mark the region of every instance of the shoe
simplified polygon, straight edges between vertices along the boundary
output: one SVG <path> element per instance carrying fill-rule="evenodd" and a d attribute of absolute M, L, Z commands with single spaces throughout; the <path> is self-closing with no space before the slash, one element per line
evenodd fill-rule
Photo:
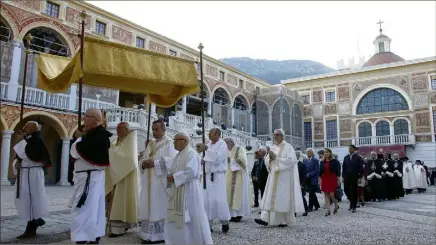
<path fill-rule="evenodd" d="M 317 207 L 313 210 L 316 211 L 321 207 Z"/>
<path fill-rule="evenodd" d="M 36 237 L 36 230 L 32 231 L 26 231 L 21 235 L 17 237 L 17 239 L 21 239 L 26 238 Z"/>
<path fill-rule="evenodd" d="M 268 226 L 268 223 L 260 219 L 255 219 L 254 221 L 258 224 L 265 226 Z"/>
<path fill-rule="evenodd" d="M 336 207 L 333 211 L 333 214 L 336 214 L 338 212 L 339 206 L 337 209 Z"/>
<path fill-rule="evenodd" d="M 45 225 L 46 222 L 44 222 L 46 221 L 41 218 L 40 218 L 36 220 L 36 223 L 37 227 L 41 227 L 41 226 Z"/>
<path fill-rule="evenodd" d="M 163 239 L 162 241 L 154 241 L 144 240 L 140 243 L 143 244 L 157 244 L 164 243 Z"/>
<path fill-rule="evenodd" d="M 228 233 L 228 232 L 230 228 L 228 224 L 226 225 L 222 225 L 222 232 L 224 233 Z"/>
<path fill-rule="evenodd" d="M 113 233 L 108 236 L 110 238 L 114 238 L 119 237 L 124 235 L 124 233 L 122 234 L 115 234 Z"/>
<path fill-rule="evenodd" d="M 313 209 L 308 209 L 307 213 L 308 212 L 313 212 Z"/>
<path fill-rule="evenodd" d="M 286 224 L 281 224 L 279 225 L 278 226 L 278 227 L 283 228 L 288 227 L 288 225 Z"/>
<path fill-rule="evenodd" d="M 363 203 L 362 201 L 361 206 L 364 207 L 365 203 L 364 201 Z"/>
<path fill-rule="evenodd" d="M 329 216 L 330 215 L 330 211 L 329 211 L 325 213 L 325 216 Z"/>
<path fill-rule="evenodd" d="M 307 216 L 308 214 L 308 212 L 305 213 L 304 212 L 302 216 Z"/>
<path fill-rule="evenodd" d="M 352 213 L 356 213 L 356 209 L 354 207 L 352 210 Z"/>

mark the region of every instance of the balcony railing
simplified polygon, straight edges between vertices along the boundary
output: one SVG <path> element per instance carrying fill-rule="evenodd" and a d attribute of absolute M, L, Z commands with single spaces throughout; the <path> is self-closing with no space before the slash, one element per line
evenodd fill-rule
<path fill-rule="evenodd" d="M 389 135 L 383 136 L 363 137 L 359 137 L 348 139 L 333 140 L 319 141 L 305 141 L 305 148 L 314 148 L 325 147 L 330 148 L 341 147 L 345 147 L 349 144 L 339 143 L 343 141 L 348 142 L 357 146 L 385 145 L 394 145 L 398 144 L 403 145 L 412 145 L 416 143 L 415 139 L 415 135 L 411 134 L 404 134 L 402 135 Z"/>
<path fill-rule="evenodd" d="M 24 103 L 27 105 L 62 110 L 77 111 L 78 107 L 78 99 L 72 102 L 70 97 L 76 92 L 74 90 L 69 94 L 59 93 L 53 94 L 37 88 L 31 87 L 26 86 L 26 90 L 25 94 Z M 7 100 L 19 103 L 21 102 L 22 86 L 20 85 L 13 85 L 6 83 L 1 83 L 1 89 L 0 98 L 3 100 Z M 82 110 L 84 113 L 87 109 L 92 108 L 106 109 L 111 108 L 118 107 L 117 105 L 110 103 L 91 99 L 83 98 L 82 103 Z"/>

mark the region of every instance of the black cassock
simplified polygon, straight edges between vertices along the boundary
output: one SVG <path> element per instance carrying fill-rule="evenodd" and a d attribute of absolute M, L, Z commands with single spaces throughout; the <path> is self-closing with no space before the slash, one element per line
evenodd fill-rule
<path fill-rule="evenodd" d="M 372 200 L 375 201 L 376 199 L 379 200 L 383 200 L 385 197 L 385 189 L 384 182 L 382 178 L 380 178 L 382 175 L 382 167 L 383 163 L 382 161 L 378 159 L 374 160 L 370 159 L 372 160 L 368 160 L 367 166 L 368 172 L 368 184 L 370 187 Z"/>
<path fill-rule="evenodd" d="M 383 167 L 385 174 L 384 178 L 386 187 L 387 194 L 387 198 L 390 200 L 396 199 L 395 187 L 394 180 L 395 176 L 394 171 L 394 162 L 392 159 L 388 159 Z M 387 164 L 387 168 L 386 166 Z"/>
<path fill-rule="evenodd" d="M 402 179 L 403 173 L 403 162 L 400 160 L 392 160 L 393 163 L 392 166 L 393 173 L 394 175 L 392 183 L 393 186 L 394 196 L 397 200 L 398 199 L 401 197 L 404 197 L 404 192 Z"/>

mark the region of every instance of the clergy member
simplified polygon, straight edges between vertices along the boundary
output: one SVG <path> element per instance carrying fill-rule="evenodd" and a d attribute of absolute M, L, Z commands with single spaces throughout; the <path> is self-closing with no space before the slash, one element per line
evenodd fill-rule
<path fill-rule="evenodd" d="M 164 240 L 164 226 L 167 215 L 167 210 L 169 198 L 167 190 L 167 170 L 171 168 L 172 162 L 177 152 L 174 148 L 172 140 L 166 134 L 165 122 L 162 120 L 155 120 L 152 125 L 152 131 L 154 139 L 149 142 L 140 162 L 141 166 L 141 170 L 139 212 L 139 218 L 141 226 L 138 232 L 143 244 L 151 244 L 162 243 Z"/>
<path fill-rule="evenodd" d="M 72 217 L 71 240 L 79 244 L 98 244 L 101 237 L 105 235 L 106 224 L 105 213 L 105 168 L 110 166 L 109 159 L 110 137 L 113 135 L 102 126 L 102 115 L 99 109 L 91 108 L 86 111 L 84 118 L 84 128 L 85 134 L 74 143 L 71 148 L 71 156 L 76 159 L 74 166 L 75 171 L 74 176 L 74 191 L 73 198 L 70 204 L 72 207 Z"/>
<path fill-rule="evenodd" d="M 205 165 L 206 181 L 206 188 L 204 191 L 204 205 L 208 216 L 211 232 L 212 230 L 213 220 L 217 219 L 221 222 L 223 232 L 227 233 L 230 229 L 229 225 L 230 215 L 229 207 L 227 201 L 225 174 L 228 167 L 228 149 L 226 143 L 221 138 L 221 130 L 217 128 L 212 128 L 209 132 L 209 136 L 210 142 L 206 148 L 202 145 L 202 149 L 206 149 L 205 155 L 201 163 Z"/>
<path fill-rule="evenodd" d="M 174 138 L 174 148 L 180 152 L 175 157 L 167 178 L 169 190 L 169 194 L 168 215 L 165 224 L 165 240 L 166 244 L 213 244 L 207 216 L 204 206 L 203 194 L 200 186 L 201 166 L 200 158 L 197 152 L 192 149 L 189 145 L 190 137 L 184 133 L 177 133 Z"/>
<path fill-rule="evenodd" d="M 413 168 L 415 173 L 417 186 L 418 190 L 418 193 L 422 193 L 425 192 L 428 186 L 427 181 L 426 172 L 424 167 L 423 166 L 421 161 L 420 160 L 416 160 L 416 162 Z"/>
<path fill-rule="evenodd" d="M 368 174 L 367 178 L 371 191 L 371 195 L 372 201 L 376 201 L 376 200 L 380 201 L 384 199 L 383 187 L 382 172 L 382 168 L 383 162 L 379 159 L 377 159 L 377 154 L 373 150 L 370 154 L 370 158 L 367 163 Z"/>
<path fill-rule="evenodd" d="M 401 197 L 404 197 L 404 192 L 402 180 L 403 174 L 403 162 L 404 161 L 400 160 L 398 153 L 394 153 L 392 156 L 392 171 L 394 175 L 392 179 L 393 197 L 393 198 L 398 199 Z"/>
<path fill-rule="evenodd" d="M 49 215 L 45 191 L 45 184 L 44 167 L 51 167 L 51 160 L 47 149 L 41 137 L 38 123 L 33 121 L 28 121 L 22 129 L 23 139 L 13 147 L 16 154 L 16 158 L 14 162 L 13 171 L 15 175 L 20 173 L 19 177 L 17 175 L 16 187 L 17 194 L 16 205 L 19 219 L 27 221 L 26 231 L 17 238 L 26 238 L 36 236 L 36 232 L 37 228 L 45 224 L 45 221 L 41 218 Z"/>
<path fill-rule="evenodd" d="M 228 164 L 229 164 L 228 169 L 226 173 L 226 185 L 227 201 L 229 206 L 231 218 L 230 221 L 233 222 L 240 222 L 243 217 L 250 215 L 250 207 L 249 182 L 247 170 L 247 156 L 245 150 L 241 146 L 235 145 L 234 141 L 230 138 L 226 138 L 224 141 L 226 142 L 229 151 Z"/>
<path fill-rule="evenodd" d="M 403 175 L 402 179 L 403 183 L 403 187 L 405 190 L 405 194 L 407 195 L 412 193 L 413 189 L 415 189 L 417 186 L 415 173 L 414 171 L 412 162 L 406 157 L 404 157 L 403 170 Z"/>
<path fill-rule="evenodd" d="M 296 224 L 295 214 L 304 214 L 305 212 L 300 185 L 296 154 L 293 147 L 284 140 L 284 131 L 280 129 L 274 130 L 275 145 L 270 147 L 269 157 L 265 160 L 270 173 L 268 177 L 267 183 L 264 196 L 262 199 L 260 208 L 262 210 L 260 219 L 255 219 L 255 222 L 261 225 L 267 226 L 267 225 L 283 227 Z"/>
<path fill-rule="evenodd" d="M 117 237 L 123 235 L 127 230 L 136 226 L 137 222 L 138 178 L 137 171 L 138 166 L 137 153 L 137 131 L 131 130 L 127 122 L 120 122 L 117 126 L 117 138 L 112 144 L 109 150 L 109 158 L 111 166 L 105 170 L 106 180 L 106 197 L 107 219 L 109 220 L 108 231 L 109 237 Z"/>

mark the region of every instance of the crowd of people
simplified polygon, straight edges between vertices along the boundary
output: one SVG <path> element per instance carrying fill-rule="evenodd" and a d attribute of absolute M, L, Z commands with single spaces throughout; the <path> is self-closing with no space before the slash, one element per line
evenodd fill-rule
<path fill-rule="evenodd" d="M 152 128 L 153 140 L 145 142 L 145 151 L 139 154 L 136 130 L 131 130 L 128 123 L 120 122 L 117 126 L 116 140 L 111 140 L 112 134 L 103 127 L 101 110 L 89 109 L 85 112 L 83 131 L 71 146 L 70 154 L 74 160 L 74 190 L 69 205 L 72 211 L 71 240 L 77 244 L 98 244 L 104 235 L 113 238 L 121 236 L 131 229 L 135 229 L 143 244 L 212 244 L 213 221 L 219 221 L 223 234 L 231 231 L 231 222 L 239 222 L 251 213 L 252 196 L 247 167 L 247 155 L 244 148 L 238 145 L 231 138 L 221 139 L 221 129 L 214 128 L 209 131 L 210 144 L 196 144 L 195 151 L 191 146 L 191 136 L 181 131 L 172 138 L 166 135 L 165 123 L 161 120 L 153 121 Z M 357 153 L 355 146 L 350 146 L 350 154 L 345 157 L 342 167 L 330 149 L 318 153 L 320 157 L 316 160 L 313 149 L 307 149 L 307 155 L 295 150 L 284 138 L 284 131 L 278 128 L 274 133 L 274 146 L 260 147 L 256 154 L 256 161 L 251 175 L 254 187 L 254 207 L 260 207 L 260 217 L 254 220 L 258 225 L 285 227 L 296 224 L 297 215 L 307 216 L 308 212 L 321 208 L 315 193 L 323 191 L 325 199 L 325 216 L 331 215 L 330 204 L 334 204 L 333 214 L 337 213 L 339 208 L 341 179 L 344 184 L 345 192 L 350 201 L 350 210 L 356 212 L 359 184 L 368 181 L 372 190 L 371 194 L 375 199 L 396 198 L 400 195 L 398 177 L 403 179 L 405 189 L 418 187 L 421 192 L 426 189 L 417 173 L 422 173 L 421 165 L 411 166 L 404 164 L 396 157 L 387 161 L 372 159 L 365 162 Z M 34 237 L 38 228 L 46 224 L 43 218 L 49 216 L 44 183 L 44 169 L 50 166 L 50 156 L 40 135 L 38 122 L 27 122 L 22 131 L 23 139 L 13 147 L 17 156 L 14 162 L 14 172 L 17 176 L 16 187 L 17 193 L 16 200 L 19 217 L 27 222 L 26 230 L 19 238 Z M 386 187 L 396 191 L 393 195 L 390 190 L 377 192 Z M 309 197 L 309 206 L 304 198 L 307 192 Z M 383 181 L 387 184 L 381 184 L 373 180 Z M 375 193 L 386 193 L 382 197 Z"/>
<path fill-rule="evenodd" d="M 320 206 L 316 193 L 323 193 L 324 199 L 325 216 L 329 216 L 331 212 L 330 206 L 334 203 L 333 214 L 337 214 L 344 191 L 350 203 L 349 210 L 355 213 L 357 208 L 364 206 L 365 202 L 391 200 L 395 200 L 410 194 L 415 190 L 419 193 L 425 192 L 428 185 L 435 185 L 436 170 L 430 169 L 420 160 L 416 160 L 415 165 L 406 157 L 400 158 L 397 153 L 386 155 L 371 152 L 369 157 L 363 157 L 359 154 L 357 146 L 349 145 L 349 154 L 344 157 L 342 165 L 338 160 L 337 156 L 328 148 L 318 151 L 318 157 L 315 157 L 314 150 L 310 148 L 306 150 L 306 155 L 297 150 L 299 177 L 305 211 L 303 216 L 307 216 L 309 212 L 318 210 Z M 262 198 L 269 172 L 265 164 L 265 155 L 268 155 L 269 147 L 265 147 L 255 152 L 255 162 L 251 173 L 255 196 L 255 208 L 259 205 L 258 199 L 259 191 Z M 308 203 L 305 198 L 307 193 Z"/>

